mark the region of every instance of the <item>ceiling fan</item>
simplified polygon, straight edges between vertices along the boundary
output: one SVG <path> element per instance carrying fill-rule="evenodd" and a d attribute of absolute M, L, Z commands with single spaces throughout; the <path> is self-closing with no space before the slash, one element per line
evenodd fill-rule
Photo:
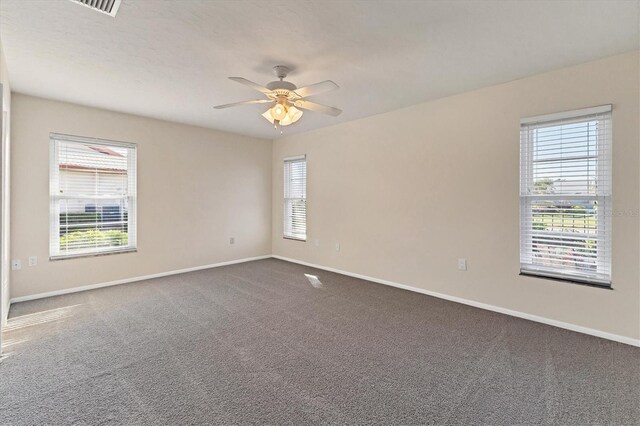
<path fill-rule="evenodd" d="M 300 88 L 294 84 L 284 80 L 290 71 L 289 67 L 278 65 L 273 68 L 279 81 L 272 81 L 264 87 L 241 77 L 228 77 L 232 80 L 248 86 L 264 94 L 266 98 L 215 106 L 216 109 L 221 109 L 238 106 L 256 104 L 272 104 L 268 110 L 261 115 L 276 127 L 290 125 L 299 120 L 303 114 L 303 110 L 315 111 L 337 117 L 342 112 L 340 109 L 312 102 L 306 99 L 311 96 L 340 88 L 334 81 L 328 80 Z"/>

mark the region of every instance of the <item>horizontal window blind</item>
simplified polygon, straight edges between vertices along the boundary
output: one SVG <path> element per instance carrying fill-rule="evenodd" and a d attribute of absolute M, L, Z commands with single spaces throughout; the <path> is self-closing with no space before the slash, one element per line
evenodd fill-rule
<path fill-rule="evenodd" d="M 523 273 L 573 280 L 607 286 L 611 284 L 611 148 L 611 106 L 604 106 L 555 115 L 536 117 L 521 121 L 520 204 L 520 266 Z"/>
<path fill-rule="evenodd" d="M 306 240 L 306 180 L 307 176 L 306 169 L 306 156 L 290 158 L 284 160 L 284 237 L 293 239 Z"/>
<path fill-rule="evenodd" d="M 136 146 L 131 144 L 55 134 L 51 134 L 50 177 L 50 259 L 123 251 L 130 251 L 136 249 Z"/>

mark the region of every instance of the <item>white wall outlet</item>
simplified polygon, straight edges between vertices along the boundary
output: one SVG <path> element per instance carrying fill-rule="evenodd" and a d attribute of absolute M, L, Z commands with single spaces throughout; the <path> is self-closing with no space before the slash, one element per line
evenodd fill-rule
<path fill-rule="evenodd" d="M 37 256 L 30 256 L 28 259 L 28 264 L 31 268 L 32 267 L 37 265 Z"/>
<path fill-rule="evenodd" d="M 235 243 L 235 237 L 230 237 L 229 239 L 229 243 L 230 245 L 234 245 Z"/>
<path fill-rule="evenodd" d="M 340 243 L 336 243 L 335 245 L 335 249 L 338 253 L 340 250 Z"/>
<path fill-rule="evenodd" d="M 466 259 L 462 258 L 459 258 L 458 261 L 458 270 L 462 271 L 466 271 L 467 269 L 467 263 Z"/>
<path fill-rule="evenodd" d="M 21 268 L 21 263 L 20 259 L 13 259 L 11 263 L 12 270 L 20 270 Z"/>
<path fill-rule="evenodd" d="M 319 239 L 315 239 L 314 243 L 316 247 L 319 247 L 320 245 L 320 241 Z"/>

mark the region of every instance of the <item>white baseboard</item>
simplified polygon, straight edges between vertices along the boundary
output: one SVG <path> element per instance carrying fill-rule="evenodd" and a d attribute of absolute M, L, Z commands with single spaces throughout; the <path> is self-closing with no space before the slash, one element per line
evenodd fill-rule
<path fill-rule="evenodd" d="M 606 339 L 638 347 L 640 347 L 640 339 L 635 339 L 598 330 L 572 324 L 505 308 L 458 297 L 398 283 L 387 280 L 376 278 L 328 267 L 281 256 L 277 255 L 271 257 L 278 259 L 307 266 L 332 272 L 377 283 L 395 287 L 467 305 L 532 321 L 549 325 L 573 331 Z"/>
<path fill-rule="evenodd" d="M 117 285 L 129 283 L 178 274 L 206 269 L 213 268 L 263 259 L 271 258 L 271 255 L 264 255 L 255 257 L 239 259 L 212 264 L 193 267 L 177 270 L 170 271 L 124 279 L 88 285 L 66 289 L 59 290 L 12 298 L 9 304 L 61 295 Z"/>

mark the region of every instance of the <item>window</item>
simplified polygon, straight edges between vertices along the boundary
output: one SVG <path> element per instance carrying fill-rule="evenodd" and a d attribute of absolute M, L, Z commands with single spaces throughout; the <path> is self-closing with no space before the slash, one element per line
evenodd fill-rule
<path fill-rule="evenodd" d="M 306 156 L 296 157 L 284 159 L 284 238 L 294 239 L 306 241 Z"/>
<path fill-rule="evenodd" d="M 119 252 L 132 251 L 136 249 L 136 145 L 132 144 L 55 134 L 51 134 L 50 179 L 50 258 L 54 259 Z"/>
<path fill-rule="evenodd" d="M 611 105 L 531 118 L 521 120 L 520 211 L 521 240 L 520 261 L 522 273 L 543 276 L 606 286 L 611 283 Z"/>

